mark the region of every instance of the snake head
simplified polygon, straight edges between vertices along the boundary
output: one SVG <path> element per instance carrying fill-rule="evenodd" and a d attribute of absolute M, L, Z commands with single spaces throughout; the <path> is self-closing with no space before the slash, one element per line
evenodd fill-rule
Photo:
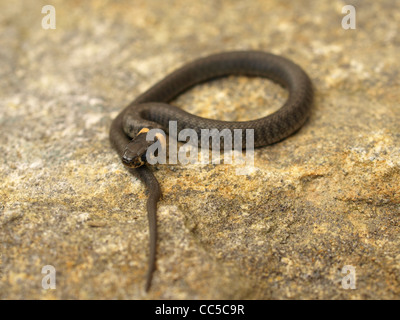
<path fill-rule="evenodd" d="M 125 166 L 132 168 L 136 168 L 141 166 L 146 163 L 146 154 L 147 150 L 155 141 L 147 141 L 146 136 L 149 129 L 145 128 L 140 131 L 136 137 L 129 142 L 126 146 L 122 157 L 122 161 Z"/>

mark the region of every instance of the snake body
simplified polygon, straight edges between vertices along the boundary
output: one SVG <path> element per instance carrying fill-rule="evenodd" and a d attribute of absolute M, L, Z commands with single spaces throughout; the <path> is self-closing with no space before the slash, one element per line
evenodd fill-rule
<path fill-rule="evenodd" d="M 243 135 L 243 141 L 245 141 L 245 129 L 254 129 L 254 147 L 260 147 L 280 141 L 298 130 L 305 122 L 309 114 L 313 96 L 311 82 L 308 76 L 298 65 L 283 57 L 259 51 L 237 51 L 217 54 L 196 60 L 181 67 L 154 85 L 138 97 L 121 112 L 112 123 L 110 131 L 110 140 L 112 145 L 122 159 L 126 147 L 141 129 L 146 127 L 161 128 L 168 132 L 168 121 L 177 121 L 178 131 L 187 128 L 194 129 L 200 135 L 200 129 L 242 129 Z M 274 113 L 260 119 L 249 121 L 232 122 L 206 119 L 191 114 L 169 104 L 177 96 L 195 85 L 217 78 L 224 77 L 229 75 L 241 75 L 261 77 L 270 79 L 280 84 L 288 89 L 289 93 L 288 99 L 282 107 Z M 150 287 L 153 273 L 155 269 L 157 233 L 156 213 L 157 203 L 161 196 L 161 190 L 157 180 L 148 166 L 145 165 L 137 168 L 127 168 L 134 174 L 138 175 L 149 191 L 147 206 L 150 234 L 150 251 L 146 287 L 146 292 Z"/>

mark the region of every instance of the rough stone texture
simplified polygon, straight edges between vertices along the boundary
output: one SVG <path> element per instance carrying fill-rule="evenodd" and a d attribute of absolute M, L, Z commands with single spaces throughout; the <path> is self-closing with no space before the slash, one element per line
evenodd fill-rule
<path fill-rule="evenodd" d="M 236 298 L 255 299 L 392 299 L 400 297 L 400 190 L 399 32 L 400 10 L 395 1 L 353 1 L 357 9 L 357 30 L 343 30 L 341 9 L 347 2 L 217 1 L 51 1 L 57 11 L 57 30 L 43 30 L 41 9 L 46 1 L 27 1 L 0 2 L 0 103 L 1 121 L 0 225 L 1 231 L 0 298 L 69 299 L 79 298 L 152 299 L 222 299 Z M 148 228 L 145 210 L 146 193 L 142 185 L 124 169 L 108 142 L 108 131 L 112 120 L 122 108 L 144 90 L 183 63 L 207 54 L 232 49 L 258 49 L 284 55 L 302 66 L 309 73 L 315 87 L 315 101 L 311 118 L 299 132 L 280 143 L 255 151 L 255 170 L 246 177 L 235 175 L 235 167 L 228 165 L 158 165 L 155 169 L 165 197 L 159 204 L 158 261 L 152 289 L 148 295 L 143 292 L 148 254 Z M 285 90 L 267 80 L 235 77 L 199 86 L 175 101 L 187 110 L 209 117 L 234 120 L 259 117 L 279 108 L 287 95 Z M 57 290 L 43 290 L 41 268 L 52 264 L 57 270 Z M 343 290 L 341 269 L 346 265 L 355 266 L 357 274 L 357 290 Z"/>

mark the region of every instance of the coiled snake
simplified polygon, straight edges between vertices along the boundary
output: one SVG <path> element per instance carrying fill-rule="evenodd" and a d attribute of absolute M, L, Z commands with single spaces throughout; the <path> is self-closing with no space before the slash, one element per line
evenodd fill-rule
<path fill-rule="evenodd" d="M 305 72 L 297 65 L 285 58 L 268 53 L 257 51 L 238 51 L 216 54 L 202 58 L 185 65 L 172 73 L 139 96 L 120 113 L 113 122 L 110 131 L 110 139 L 111 143 L 124 163 L 132 173 L 137 174 L 149 191 L 147 206 L 150 234 L 150 251 L 146 287 L 147 292 L 150 287 L 153 273 L 155 269 L 157 233 L 156 212 L 158 202 L 161 196 L 159 183 L 145 162 L 144 155 L 150 143 L 145 140 L 146 133 L 149 129 L 158 128 L 168 131 L 169 121 L 177 121 L 178 129 L 191 128 L 200 133 L 200 129 L 243 129 L 254 129 L 254 147 L 265 146 L 280 141 L 298 130 L 304 123 L 308 117 L 313 97 L 311 81 Z M 288 99 L 282 107 L 274 113 L 262 118 L 250 121 L 232 122 L 207 119 L 193 115 L 167 103 L 185 91 L 197 84 L 229 75 L 241 75 L 261 77 L 270 79 L 280 84 L 288 89 L 289 93 Z"/>

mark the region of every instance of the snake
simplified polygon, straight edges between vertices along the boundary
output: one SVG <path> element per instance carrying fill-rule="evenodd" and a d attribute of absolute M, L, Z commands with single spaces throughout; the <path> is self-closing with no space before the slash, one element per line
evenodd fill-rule
<path fill-rule="evenodd" d="M 148 190 L 148 195 L 146 207 L 149 226 L 149 254 L 145 290 L 149 291 L 156 266 L 157 226 L 157 205 L 162 196 L 160 185 L 145 157 L 146 152 L 153 142 L 145 140 L 147 134 L 152 128 L 162 129 L 168 133 L 168 125 L 170 121 L 177 121 L 178 132 L 186 128 L 194 129 L 200 137 L 201 129 L 227 129 L 231 131 L 242 128 L 244 141 L 246 129 L 254 129 L 254 147 L 263 147 L 280 141 L 298 131 L 306 121 L 310 113 L 313 97 L 313 90 L 311 80 L 302 68 L 290 60 L 281 56 L 261 51 L 232 51 L 213 54 L 197 59 L 180 67 L 140 95 L 119 113 L 117 117 L 112 122 L 109 135 L 111 144 L 116 151 L 128 171 L 138 177 Z M 205 82 L 230 75 L 267 78 L 287 89 L 289 94 L 285 103 L 275 112 L 259 119 L 247 121 L 222 121 L 200 117 L 189 113 L 171 104 L 173 99 L 194 86 Z"/>

